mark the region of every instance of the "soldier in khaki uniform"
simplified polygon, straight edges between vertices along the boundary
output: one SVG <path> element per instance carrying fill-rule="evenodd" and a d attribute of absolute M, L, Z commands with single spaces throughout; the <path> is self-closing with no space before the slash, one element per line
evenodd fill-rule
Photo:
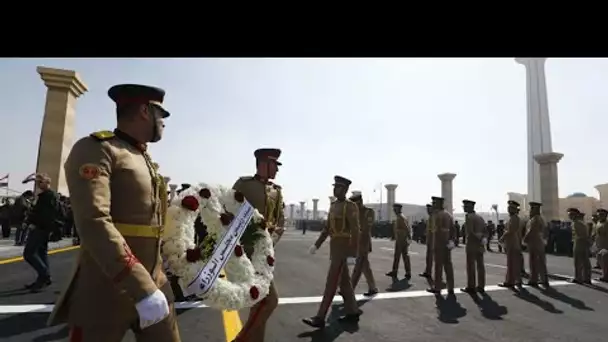
<path fill-rule="evenodd" d="M 281 149 L 263 148 L 255 151 L 254 155 L 256 159 L 256 174 L 252 176 L 240 177 L 234 185 L 233 189 L 241 192 L 250 204 L 258 210 L 265 218 L 270 233 L 276 233 L 279 239 L 283 235 L 285 219 L 284 217 L 282 188 L 269 180 L 276 178 L 275 177 L 281 164 L 278 160 L 281 154 Z M 235 341 L 260 342 L 264 341 L 266 325 L 268 320 L 278 305 L 279 296 L 274 282 L 270 284 L 269 295 L 251 308 L 248 319 L 243 328 L 239 333 Z M 253 254 L 252 246 L 244 246 L 249 257 Z"/>
<path fill-rule="evenodd" d="M 432 278 L 431 274 L 432 270 L 433 262 L 433 243 L 435 227 L 432 219 L 433 215 L 433 207 L 431 203 L 426 205 L 427 212 L 429 216 L 427 223 L 426 230 L 426 258 L 425 271 L 418 276 L 428 278 Z"/>
<path fill-rule="evenodd" d="M 70 327 L 70 342 L 120 342 L 128 329 L 134 330 L 137 341 L 170 342 L 180 341 L 173 305 L 173 294 L 163 270 L 160 252 L 160 240 L 163 216 L 162 192 L 160 179 L 146 150 L 146 143 L 160 141 L 164 126 L 163 119 L 170 115 L 162 106 L 164 90 L 140 85 L 116 85 L 107 92 L 116 103 L 118 124 L 114 132 L 99 132 L 79 140 L 73 147 L 64 166 L 76 225 L 81 241 L 78 262 L 66 289 L 60 297 L 49 320 L 50 325 L 67 322 Z"/>
<path fill-rule="evenodd" d="M 595 228 L 596 234 L 596 238 L 595 242 L 597 251 L 597 258 L 598 258 L 602 273 L 602 276 L 596 280 L 604 282 L 608 282 L 608 223 L 607 218 L 608 214 L 608 210 L 601 208 L 597 210 L 598 220 Z"/>
<path fill-rule="evenodd" d="M 505 231 L 499 242 L 503 244 L 505 248 L 505 252 L 507 259 L 507 269 L 505 281 L 497 286 L 512 288 L 517 285 L 521 285 L 521 260 L 523 257 L 521 247 L 521 228 L 522 224 L 521 219 L 518 214 L 520 205 L 518 202 L 510 200 L 507 207 L 509 218 L 506 224 Z"/>
<path fill-rule="evenodd" d="M 432 293 L 439 294 L 443 284 L 442 278 L 445 270 L 448 295 L 454 296 L 454 274 L 451 256 L 451 251 L 454 247 L 454 239 L 455 235 L 452 215 L 448 213 L 444 210 L 444 198 L 440 197 L 432 197 L 432 203 L 434 212 L 432 216 L 434 227 L 433 249 L 434 253 L 433 259 L 435 265 L 433 287 L 426 290 Z"/>
<path fill-rule="evenodd" d="M 590 254 L 591 242 L 587 226 L 583 220 L 583 215 L 578 208 L 568 208 L 568 215 L 573 224 L 572 234 L 573 248 L 573 254 L 575 273 L 573 281 L 574 283 L 585 284 L 591 284 L 591 271 Z"/>
<path fill-rule="evenodd" d="M 362 312 L 358 308 L 351 282 L 347 262 L 348 258 L 357 256 L 360 229 L 359 218 L 359 210 L 356 204 L 345 197 L 352 181 L 340 176 L 335 176 L 334 191 L 335 201 L 331 203 L 329 211 L 327 223 L 316 242 L 310 248 L 310 253 L 314 254 L 321 246 L 328 236 L 330 237 L 330 265 L 327 276 L 323 298 L 316 316 L 303 319 L 304 324 L 317 328 L 324 328 L 326 315 L 336 293 L 338 284 L 344 301 L 345 316 L 340 318 L 341 321 L 350 322 L 357 322 Z"/>
<path fill-rule="evenodd" d="M 409 280 L 411 277 L 411 266 L 409 254 L 409 246 L 411 242 L 411 230 L 407 220 L 402 213 L 402 204 L 394 204 L 393 209 L 396 216 L 396 219 L 393 224 L 393 230 L 395 238 L 394 257 L 393 259 L 392 270 L 385 275 L 396 279 L 397 276 L 400 259 L 403 259 L 405 270 L 405 278 Z"/>
<path fill-rule="evenodd" d="M 486 276 L 484 260 L 484 254 L 487 241 L 487 234 L 486 225 L 484 219 L 476 213 L 474 207 L 476 202 L 469 200 L 463 200 L 463 209 L 466 214 L 464 226 L 467 243 L 466 246 L 466 260 L 467 286 L 461 290 L 468 293 L 480 292 L 484 292 Z M 476 274 L 477 276 L 477 286 L 476 283 Z"/>
<path fill-rule="evenodd" d="M 543 286 L 548 287 L 549 283 L 547 272 L 545 248 L 548 235 L 548 231 L 546 223 L 540 213 L 542 204 L 537 202 L 530 202 L 530 218 L 526 224 L 526 233 L 522 241 L 527 245 L 528 251 L 530 270 L 530 277 L 528 283 L 531 286 L 539 286 L 539 281 Z"/>
<path fill-rule="evenodd" d="M 356 262 L 352 272 L 351 281 L 353 289 L 356 288 L 362 273 L 364 275 L 368 285 L 368 292 L 364 293 L 365 296 L 372 296 L 378 293 L 378 289 L 376 285 L 374 277 L 369 260 L 369 254 L 372 250 L 371 235 L 371 229 L 374 222 L 375 214 L 373 209 L 365 207 L 362 199 L 362 195 L 351 196 L 350 200 L 356 203 L 359 209 L 359 221 L 361 228 L 359 239 L 358 254 Z"/>

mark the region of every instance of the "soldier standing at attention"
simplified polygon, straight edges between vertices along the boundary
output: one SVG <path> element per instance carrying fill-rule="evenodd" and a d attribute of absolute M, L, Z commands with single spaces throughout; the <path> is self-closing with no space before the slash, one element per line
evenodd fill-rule
<path fill-rule="evenodd" d="M 435 229 L 433 221 L 433 207 L 431 204 L 427 204 L 426 207 L 427 213 L 429 216 L 427 223 L 426 236 L 425 243 L 426 241 L 426 258 L 425 271 L 418 276 L 424 277 L 429 279 L 433 277 L 431 275 L 433 263 L 433 245 L 434 233 Z"/>
<path fill-rule="evenodd" d="M 49 320 L 50 325 L 67 322 L 70 327 L 70 342 L 121 342 L 127 330 L 132 329 L 138 342 L 175 342 L 180 340 L 173 304 L 173 294 L 166 276 L 163 272 L 160 251 L 160 241 L 163 213 L 162 208 L 159 179 L 150 156 L 146 150 L 146 144 L 161 140 L 164 126 L 163 120 L 170 115 L 162 106 L 165 92 L 161 89 L 140 85 L 117 85 L 108 90 L 108 95 L 116 103 L 118 124 L 114 132 L 104 131 L 91 134 L 75 143 L 64 165 L 76 225 L 81 241 L 77 266 L 67 288 L 60 297 Z"/>
<path fill-rule="evenodd" d="M 448 294 L 450 296 L 454 296 L 454 275 L 451 257 L 451 251 L 454 247 L 453 219 L 451 215 L 444 210 L 444 198 L 438 197 L 432 197 L 432 203 L 434 211 L 432 218 L 435 227 L 433 243 L 434 260 L 435 265 L 433 287 L 426 290 L 429 292 L 437 294 L 441 293 L 443 271 L 445 271 Z"/>
<path fill-rule="evenodd" d="M 400 259 L 403 259 L 405 270 L 405 277 L 407 280 L 411 280 L 411 266 L 408 249 L 411 242 L 411 230 L 407 221 L 407 220 L 402 213 L 402 204 L 394 204 L 393 209 L 396 216 L 396 220 L 393 224 L 393 231 L 395 238 L 394 257 L 391 271 L 385 274 L 388 276 L 393 278 L 397 277 Z"/>
<path fill-rule="evenodd" d="M 516 285 L 521 285 L 521 260 L 523 257 L 521 249 L 521 220 L 518 214 L 520 205 L 517 201 L 509 200 L 507 208 L 509 215 L 509 219 L 506 224 L 505 231 L 499 242 L 504 245 L 507 259 L 507 269 L 505 281 L 497 286 L 512 288 Z"/>
<path fill-rule="evenodd" d="M 602 276 L 597 280 L 604 282 L 608 282 L 608 221 L 607 223 L 608 210 L 601 208 L 597 210 L 598 217 L 598 221 L 596 225 L 596 238 L 595 242 L 597 251 L 597 256 L 602 272 Z"/>
<path fill-rule="evenodd" d="M 269 180 L 274 179 L 278 171 L 278 167 L 282 165 L 278 160 L 281 154 L 281 149 L 263 148 L 255 151 L 254 155 L 256 159 L 256 174 L 252 176 L 240 177 L 234 185 L 233 189 L 242 193 L 249 203 L 264 215 L 270 233 L 276 233 L 279 239 L 284 231 L 284 217 L 282 188 Z M 269 292 L 266 298 L 254 305 L 250 310 L 248 320 L 234 341 L 245 341 L 260 342 L 264 341 L 266 324 L 268 320 L 278 305 L 279 296 L 274 282 L 271 282 Z M 253 246 L 244 246 L 247 255 L 251 257 L 253 250 Z"/>
<path fill-rule="evenodd" d="M 368 285 L 368 292 L 364 293 L 365 296 L 372 296 L 378 293 L 378 289 L 376 285 L 373 273 L 369 261 L 369 254 L 372 250 L 371 239 L 371 229 L 373 225 L 375 214 L 373 209 L 365 207 L 362 199 L 362 195 L 351 196 L 350 200 L 357 204 L 359 211 L 359 221 L 361 228 L 359 239 L 358 254 L 356 262 L 352 272 L 351 281 L 353 289 L 356 288 L 362 274 L 364 275 Z"/>
<path fill-rule="evenodd" d="M 572 233 L 573 231 L 573 254 L 575 273 L 573 281 L 574 283 L 583 284 L 591 284 L 591 274 L 590 251 L 591 243 L 590 238 L 586 224 L 583 221 L 583 214 L 576 208 L 568 208 L 568 215 L 573 224 Z"/>
<path fill-rule="evenodd" d="M 465 236 L 467 237 L 466 254 L 467 287 L 460 290 L 464 292 L 473 293 L 476 291 L 483 293 L 484 292 L 486 276 L 485 276 L 484 251 L 487 239 L 484 219 L 476 213 L 474 207 L 476 202 L 469 200 L 463 200 L 463 209 L 466 214 L 464 226 L 465 228 Z M 477 274 L 477 287 L 475 284 Z"/>
<path fill-rule="evenodd" d="M 334 193 L 336 200 L 330 204 L 327 223 L 316 242 L 310 248 L 309 252 L 313 254 L 319 249 L 328 236 L 330 237 L 330 265 L 327 276 L 323 298 L 316 316 L 303 319 L 304 324 L 317 328 L 323 328 L 328 310 L 332 302 L 339 284 L 341 293 L 344 300 L 344 306 L 346 315 L 340 318 L 341 321 L 350 322 L 358 322 L 359 317 L 363 313 L 358 308 L 351 282 L 347 262 L 347 258 L 357 256 L 360 226 L 359 221 L 359 210 L 356 204 L 345 197 L 352 181 L 340 176 L 335 176 Z"/>
<path fill-rule="evenodd" d="M 531 286 L 538 286 L 539 282 L 546 287 L 549 287 L 549 284 L 547 272 L 545 248 L 548 234 L 546 224 L 540 213 L 542 204 L 537 202 L 530 202 L 530 218 L 526 225 L 526 234 L 523 239 L 523 241 L 527 246 L 529 258 L 530 272 L 530 277 L 528 283 Z"/>

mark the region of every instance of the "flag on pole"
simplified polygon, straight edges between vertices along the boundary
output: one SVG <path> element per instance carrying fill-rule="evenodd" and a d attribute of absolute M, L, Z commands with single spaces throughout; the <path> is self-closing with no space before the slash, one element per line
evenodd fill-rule
<path fill-rule="evenodd" d="M 22 182 L 22 184 L 26 184 L 30 182 L 35 181 L 36 177 L 36 173 L 32 173 L 26 177 Z"/>
<path fill-rule="evenodd" d="M 0 188 L 4 188 L 4 187 L 8 188 L 9 184 L 9 177 L 10 173 L 7 173 L 4 177 L 0 178 Z"/>
<path fill-rule="evenodd" d="M 4 177 L 0 178 L 0 181 L 8 180 L 9 178 L 10 173 L 7 173 Z"/>

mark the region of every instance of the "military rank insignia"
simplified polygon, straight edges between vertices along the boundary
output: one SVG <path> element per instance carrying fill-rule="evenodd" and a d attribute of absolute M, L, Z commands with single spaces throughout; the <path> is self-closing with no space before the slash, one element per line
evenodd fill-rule
<path fill-rule="evenodd" d="M 87 180 L 91 180 L 99 177 L 101 171 L 98 165 L 92 164 L 85 164 L 80 167 L 79 172 L 80 176 L 85 179 Z"/>

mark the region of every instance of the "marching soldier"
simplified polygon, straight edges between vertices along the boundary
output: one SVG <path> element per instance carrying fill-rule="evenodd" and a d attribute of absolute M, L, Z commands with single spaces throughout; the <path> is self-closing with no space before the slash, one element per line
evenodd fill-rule
<path fill-rule="evenodd" d="M 573 254 L 575 273 L 573 281 L 574 283 L 585 284 L 591 284 L 591 270 L 590 255 L 591 241 L 587 227 L 583 220 L 583 214 L 576 208 L 568 208 L 568 215 L 573 224 L 572 233 L 573 231 Z"/>
<path fill-rule="evenodd" d="M 67 321 L 70 328 L 70 342 L 120 342 L 128 329 L 133 330 L 138 341 L 173 342 L 180 340 L 173 304 L 173 294 L 166 276 L 163 272 L 160 251 L 161 224 L 164 215 L 160 182 L 145 144 L 161 140 L 164 126 L 163 120 L 170 115 L 162 106 L 165 92 L 161 89 L 140 85 L 116 85 L 107 92 L 110 98 L 115 101 L 118 124 L 115 132 L 101 131 L 81 139 L 74 145 L 64 165 L 66 178 L 72 201 L 75 222 L 81 241 L 78 263 L 67 288 L 60 297 L 49 320 L 51 325 Z"/>
<path fill-rule="evenodd" d="M 427 223 L 426 236 L 426 258 L 425 271 L 418 276 L 428 278 L 432 278 L 431 274 L 432 270 L 433 262 L 433 244 L 434 234 L 435 228 L 433 222 L 433 207 L 431 204 L 427 204 L 426 207 L 427 213 L 429 216 Z"/>
<path fill-rule="evenodd" d="M 359 210 L 356 204 L 346 198 L 346 194 L 352 181 L 340 176 L 335 176 L 334 193 L 336 200 L 330 206 L 327 223 L 316 242 L 310 248 L 309 252 L 313 254 L 319 249 L 328 236 L 330 237 L 330 265 L 327 276 L 323 298 L 316 316 L 303 319 L 304 324 L 317 328 L 323 328 L 328 310 L 332 302 L 339 284 L 342 296 L 344 300 L 344 306 L 346 315 L 340 318 L 341 321 L 350 322 L 357 322 L 362 312 L 358 308 L 348 271 L 347 258 L 357 256 L 360 226 L 359 221 Z"/>
<path fill-rule="evenodd" d="M 465 228 L 465 236 L 467 237 L 466 254 L 467 286 L 461 290 L 468 293 L 480 292 L 484 292 L 485 282 L 485 277 L 484 250 L 487 240 L 485 225 L 484 219 L 476 213 L 474 207 L 476 202 L 469 200 L 463 200 L 463 208 L 466 215 L 464 226 Z M 476 273 L 477 275 L 477 287 L 476 284 Z"/>
<path fill-rule="evenodd" d="M 371 229 L 373 225 L 375 214 L 373 209 L 365 207 L 361 195 L 351 196 L 350 200 L 357 204 L 359 211 L 359 220 L 361 228 L 357 260 L 352 272 L 351 281 L 353 289 L 356 288 L 362 273 L 364 275 L 368 285 L 368 292 L 364 293 L 365 296 L 372 296 L 378 293 L 378 289 L 376 285 L 374 277 L 369 260 L 369 254 L 372 250 L 371 239 Z"/>
<path fill-rule="evenodd" d="M 530 269 L 530 277 L 528 283 L 531 286 L 538 286 L 539 282 L 546 287 L 549 286 L 547 271 L 545 248 L 548 235 L 547 226 L 540 212 L 541 203 L 535 202 L 530 202 L 530 218 L 526 225 L 526 233 L 522 241 L 527 245 Z"/>
<path fill-rule="evenodd" d="M 521 260 L 523 257 L 521 249 L 521 220 L 518 214 L 520 205 L 517 201 L 509 200 L 507 209 L 509 214 L 509 219 L 506 224 L 505 231 L 499 242 L 504 245 L 507 259 L 507 269 L 505 281 L 497 286 L 512 288 L 517 285 L 521 285 Z"/>
<path fill-rule="evenodd" d="M 433 287 L 426 290 L 432 293 L 439 294 L 443 283 L 442 277 L 445 270 L 448 295 L 454 295 L 454 275 L 451 257 L 451 251 L 454 247 L 453 217 L 444 210 L 444 198 L 438 197 L 432 197 L 433 213 L 432 218 L 434 226 L 433 250 L 434 254 L 433 258 L 435 265 Z"/>
<path fill-rule="evenodd" d="M 390 277 L 396 278 L 397 276 L 400 259 L 403 259 L 405 270 L 405 278 L 410 281 L 411 277 L 411 266 L 408 249 L 411 242 L 411 230 L 407 221 L 407 220 L 402 213 L 402 204 L 394 204 L 393 209 L 396 216 L 396 219 L 393 225 L 393 230 L 395 238 L 394 257 L 391 271 L 385 274 Z"/>
<path fill-rule="evenodd" d="M 595 241 L 597 252 L 597 258 L 598 258 L 602 273 L 602 276 L 597 280 L 604 282 L 608 282 L 608 221 L 607 223 L 608 210 L 601 208 L 597 210 L 598 217 L 598 221 L 596 225 L 596 241 Z"/>
<path fill-rule="evenodd" d="M 279 239 L 284 231 L 284 218 L 282 188 L 269 180 L 276 178 L 275 177 L 281 164 L 278 160 L 282 150 L 267 148 L 255 150 L 254 155 L 256 159 L 256 174 L 252 176 L 240 177 L 234 185 L 233 189 L 242 193 L 249 203 L 264 215 L 270 233 L 276 233 Z M 266 298 L 254 305 L 250 310 L 248 319 L 243 328 L 239 333 L 235 341 L 264 341 L 266 324 L 268 320 L 278 305 L 278 293 L 275 284 L 271 281 L 269 292 Z M 253 246 L 244 246 L 247 255 L 251 257 L 253 250 Z"/>

